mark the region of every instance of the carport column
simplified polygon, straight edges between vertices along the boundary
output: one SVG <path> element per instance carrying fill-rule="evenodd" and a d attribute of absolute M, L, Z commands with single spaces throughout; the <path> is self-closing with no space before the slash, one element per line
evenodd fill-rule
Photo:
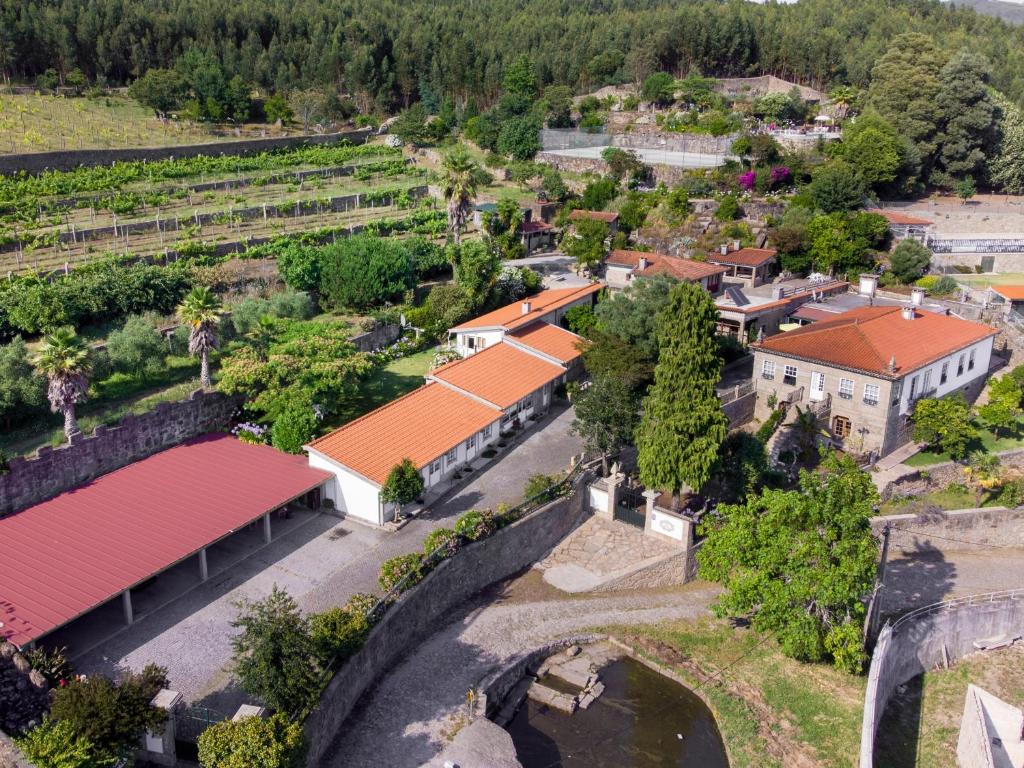
<path fill-rule="evenodd" d="M 270 544 L 272 540 L 271 524 L 270 513 L 266 513 L 263 518 L 264 528 L 264 538 L 266 544 Z"/>
<path fill-rule="evenodd" d="M 133 624 L 133 609 L 130 589 L 127 589 L 122 592 L 122 604 L 125 624 L 129 626 Z"/>
<path fill-rule="evenodd" d="M 205 547 L 199 551 L 199 567 L 201 580 L 205 582 L 208 578 L 208 570 L 207 551 Z"/>

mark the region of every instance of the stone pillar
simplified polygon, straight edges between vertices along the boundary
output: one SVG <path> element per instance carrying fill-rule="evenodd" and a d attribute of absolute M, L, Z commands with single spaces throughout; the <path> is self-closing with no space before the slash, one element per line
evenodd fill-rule
<path fill-rule="evenodd" d="M 207 550 L 204 548 L 199 551 L 199 568 L 201 581 L 206 581 L 209 575 L 208 570 Z"/>
<path fill-rule="evenodd" d="M 183 697 L 181 693 L 163 688 L 156 695 L 151 702 L 151 706 L 163 709 L 168 713 L 162 731 L 158 732 L 147 732 L 143 737 L 143 743 L 144 757 L 148 762 L 169 766 L 177 765 L 175 738 L 175 714 L 183 705 Z"/>
<path fill-rule="evenodd" d="M 263 519 L 264 539 L 266 544 L 270 544 L 272 540 L 271 521 L 270 516 L 270 512 L 264 515 Z"/>
<path fill-rule="evenodd" d="M 649 489 L 644 491 L 642 495 L 646 498 L 646 514 L 649 526 L 650 519 L 654 510 L 656 500 L 660 494 L 656 491 Z"/>
<path fill-rule="evenodd" d="M 625 479 L 625 475 L 620 472 L 613 472 L 605 479 L 607 492 L 607 502 L 606 517 L 610 520 L 614 518 L 614 513 L 622 495 L 622 491 Z"/>
<path fill-rule="evenodd" d="M 134 620 L 133 612 L 133 608 L 130 589 L 127 589 L 122 592 L 122 605 L 125 624 L 131 626 Z"/>

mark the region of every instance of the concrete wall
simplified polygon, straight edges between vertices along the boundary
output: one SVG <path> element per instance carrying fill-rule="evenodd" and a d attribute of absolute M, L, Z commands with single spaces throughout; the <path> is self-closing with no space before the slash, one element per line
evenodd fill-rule
<path fill-rule="evenodd" d="M 360 352 L 368 352 L 389 345 L 398 339 L 401 334 L 401 326 L 395 322 L 376 326 L 373 330 L 353 336 L 350 340 Z"/>
<path fill-rule="evenodd" d="M 201 434 L 224 428 L 237 406 L 236 401 L 219 393 L 196 390 L 186 401 L 159 404 L 153 411 L 140 415 L 129 414 L 113 427 L 98 426 L 90 437 L 80 433 L 74 436 L 71 442 L 58 448 L 43 446 L 33 457 L 17 457 L 10 460 L 8 473 L 0 475 L 0 516 L 25 508 L 92 479 Z"/>
<path fill-rule="evenodd" d="M 1003 547 L 1024 547 L 1024 508 L 989 507 L 985 508 L 930 512 L 918 515 L 910 514 L 874 517 L 871 521 L 873 532 L 879 537 L 886 524 L 891 525 L 890 547 L 893 552 L 916 552 L 925 547 L 946 551 L 978 550 L 994 546 Z"/>
<path fill-rule="evenodd" d="M 861 739 L 860 768 L 871 768 L 874 764 L 873 748 L 878 726 L 888 701 L 896 687 L 947 660 L 951 662 L 975 650 L 972 644 L 975 640 L 1007 633 L 1024 634 L 1024 589 L 949 601 L 914 612 L 883 628 L 873 653 L 865 697 Z"/>
<path fill-rule="evenodd" d="M 585 471 L 577 481 L 573 495 L 555 501 L 486 539 L 469 545 L 440 565 L 385 613 L 381 621 L 370 634 L 363 648 L 339 670 L 321 697 L 318 707 L 306 720 L 305 729 L 309 743 L 309 766 L 326 765 L 325 757 L 334 738 L 364 693 L 417 643 L 431 634 L 457 606 L 491 584 L 510 577 L 540 559 L 579 523 L 586 514 L 587 487 L 594 477 Z"/>
<path fill-rule="evenodd" d="M 595 173 L 601 175 L 607 174 L 609 170 L 608 164 L 603 160 L 599 159 L 561 155 L 555 152 L 543 151 L 537 154 L 536 160 L 562 171 L 574 173 Z M 663 165 L 651 165 L 654 183 L 663 183 L 670 186 L 680 183 L 684 177 L 688 176 L 694 169 L 687 169 L 679 166 Z"/>
<path fill-rule="evenodd" d="M 749 422 L 753 419 L 757 400 L 757 394 L 755 390 L 749 393 L 723 405 L 722 408 L 729 420 L 729 428 L 733 429 Z"/>
<path fill-rule="evenodd" d="M 105 165 L 117 162 L 140 161 L 154 161 L 203 155 L 242 155 L 300 146 L 304 144 L 329 144 L 344 140 L 356 144 L 364 144 L 372 132 L 370 128 L 329 134 L 246 140 L 150 148 L 104 149 L 61 151 L 0 156 L 0 174 L 8 174 L 20 171 L 38 173 L 48 170 L 66 171 L 79 167 Z"/>

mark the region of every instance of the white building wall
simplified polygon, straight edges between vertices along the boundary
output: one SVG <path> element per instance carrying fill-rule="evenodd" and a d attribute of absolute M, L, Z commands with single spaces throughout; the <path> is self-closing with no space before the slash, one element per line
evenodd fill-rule
<path fill-rule="evenodd" d="M 943 358 L 929 365 L 913 371 L 903 378 L 900 408 L 901 416 L 912 410 L 911 390 L 913 379 L 918 378 L 914 398 L 918 399 L 924 390 L 936 389 L 929 397 L 942 397 L 968 386 L 979 378 L 987 376 L 992 352 L 993 338 L 989 337 L 949 356 Z M 947 382 L 941 384 L 941 373 L 943 364 L 948 364 Z M 960 356 L 964 359 L 963 374 L 957 375 Z M 970 356 L 973 349 L 975 358 L 973 368 L 969 367 Z M 927 387 L 925 384 L 926 374 L 928 379 Z"/>
<path fill-rule="evenodd" d="M 500 329 L 493 330 L 470 330 L 457 332 L 455 340 L 455 348 L 462 357 L 467 357 L 484 348 L 487 348 L 501 342 L 504 337 L 504 330 Z M 476 346 L 471 349 L 469 346 L 469 341 L 470 337 L 483 340 L 485 347 L 478 346 L 479 342 L 475 342 Z"/>
<path fill-rule="evenodd" d="M 376 525 L 382 525 L 384 521 L 380 501 L 380 490 L 377 485 L 318 453 L 313 451 L 308 451 L 310 467 L 324 470 L 332 474 L 333 478 L 324 484 L 324 495 L 332 501 L 338 511 Z"/>

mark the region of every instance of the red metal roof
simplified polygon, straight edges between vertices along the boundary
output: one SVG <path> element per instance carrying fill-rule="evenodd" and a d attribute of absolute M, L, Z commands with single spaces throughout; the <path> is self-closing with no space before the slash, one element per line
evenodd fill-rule
<path fill-rule="evenodd" d="M 271 447 L 245 444 L 227 434 L 206 435 L 134 463 L 0 520 L 0 635 L 19 646 L 44 635 L 269 512 L 321 485 L 331 475 L 308 467 L 306 457 L 284 454 Z"/>

